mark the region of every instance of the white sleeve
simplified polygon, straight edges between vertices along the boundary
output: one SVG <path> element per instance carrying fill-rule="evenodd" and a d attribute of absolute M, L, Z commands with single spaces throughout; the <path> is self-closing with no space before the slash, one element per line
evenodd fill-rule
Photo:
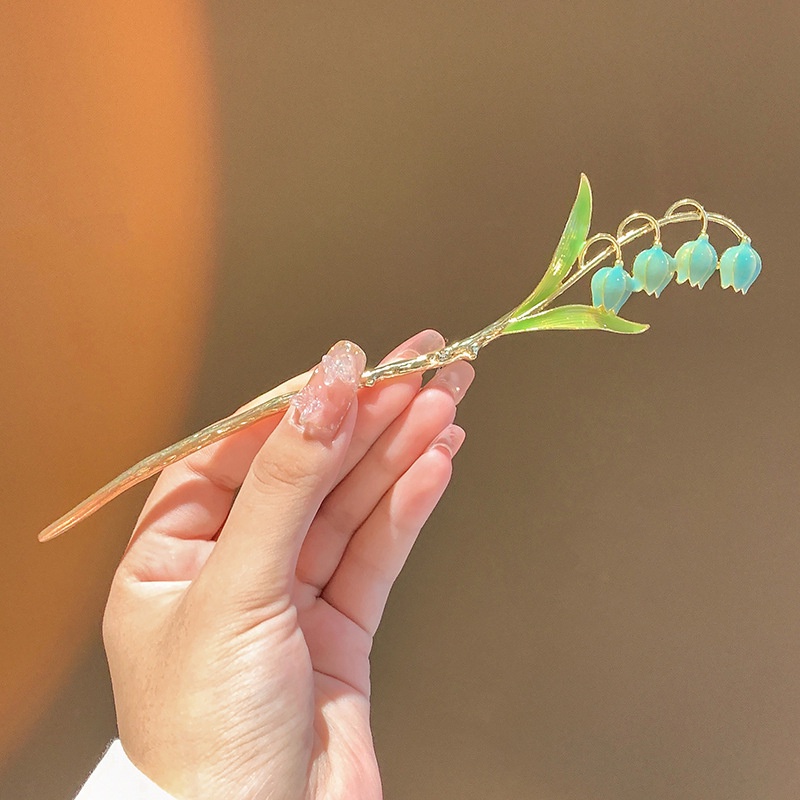
<path fill-rule="evenodd" d="M 75 800 L 135 800 L 174 800 L 174 798 L 158 786 L 134 766 L 125 753 L 119 740 L 115 740 L 108 749 L 91 775 L 77 796 Z"/>

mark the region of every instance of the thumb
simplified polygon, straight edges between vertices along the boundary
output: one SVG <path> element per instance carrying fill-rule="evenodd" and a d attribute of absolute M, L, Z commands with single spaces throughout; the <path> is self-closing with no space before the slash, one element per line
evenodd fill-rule
<path fill-rule="evenodd" d="M 357 411 L 356 395 L 366 360 L 363 350 L 351 342 L 341 341 L 332 347 L 315 369 L 306 386 L 293 399 L 289 410 L 255 457 L 211 555 L 196 583 L 199 591 L 209 591 L 216 605 L 224 598 L 239 610 L 260 610 L 290 597 L 299 550 L 311 523 L 323 500 L 334 484 L 352 435 Z"/>

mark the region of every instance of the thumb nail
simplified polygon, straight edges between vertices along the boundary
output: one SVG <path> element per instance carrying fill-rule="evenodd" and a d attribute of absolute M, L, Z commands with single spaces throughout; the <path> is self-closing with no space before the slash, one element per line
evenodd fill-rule
<path fill-rule="evenodd" d="M 314 370 L 308 383 L 292 400 L 291 423 L 307 437 L 328 443 L 335 437 L 349 409 L 358 388 L 360 378 L 366 364 L 366 355 L 356 344 L 345 340 L 337 343 L 331 348 Z"/>

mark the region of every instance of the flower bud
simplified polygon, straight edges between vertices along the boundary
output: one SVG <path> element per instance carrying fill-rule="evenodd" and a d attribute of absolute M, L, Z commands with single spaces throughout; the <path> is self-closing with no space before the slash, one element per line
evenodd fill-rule
<path fill-rule="evenodd" d="M 675 266 L 675 261 L 669 254 L 664 251 L 659 241 L 650 248 L 639 253 L 634 261 L 633 268 L 633 278 L 638 280 L 646 293 L 658 297 L 671 280 Z"/>
<path fill-rule="evenodd" d="M 719 268 L 722 288 L 732 287 L 744 295 L 758 276 L 761 270 L 761 258 L 751 245 L 749 239 L 735 246 L 728 248 L 722 255 Z"/>
<path fill-rule="evenodd" d="M 676 264 L 676 282 L 681 283 L 689 281 L 691 286 L 702 288 L 716 269 L 718 260 L 716 251 L 708 239 L 708 235 L 703 233 L 696 240 L 686 243 L 680 247 L 675 256 Z"/>
<path fill-rule="evenodd" d="M 592 277 L 591 286 L 593 305 L 611 311 L 616 314 L 634 291 L 638 291 L 641 287 L 640 282 L 627 273 L 623 267 L 622 263 L 618 261 L 613 267 L 605 267 L 598 270 Z"/>

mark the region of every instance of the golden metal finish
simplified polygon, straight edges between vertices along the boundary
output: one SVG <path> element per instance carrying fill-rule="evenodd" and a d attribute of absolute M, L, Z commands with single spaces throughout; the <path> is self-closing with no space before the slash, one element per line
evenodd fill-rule
<path fill-rule="evenodd" d="M 598 233 L 589 238 L 584 244 L 578 258 L 578 267 L 579 271 L 583 269 L 585 265 L 585 257 L 590 247 L 599 241 L 606 241 L 610 242 L 616 257 L 616 263 L 622 263 L 622 254 L 620 245 L 618 239 L 612 235 L 607 233 Z"/>
<path fill-rule="evenodd" d="M 652 216 L 644 212 L 634 212 L 623 220 L 618 227 L 615 239 L 619 241 L 628 225 L 635 220 L 640 219 L 645 219 L 652 225 L 654 233 L 654 246 L 661 244 L 660 226 L 659 222 Z"/>

